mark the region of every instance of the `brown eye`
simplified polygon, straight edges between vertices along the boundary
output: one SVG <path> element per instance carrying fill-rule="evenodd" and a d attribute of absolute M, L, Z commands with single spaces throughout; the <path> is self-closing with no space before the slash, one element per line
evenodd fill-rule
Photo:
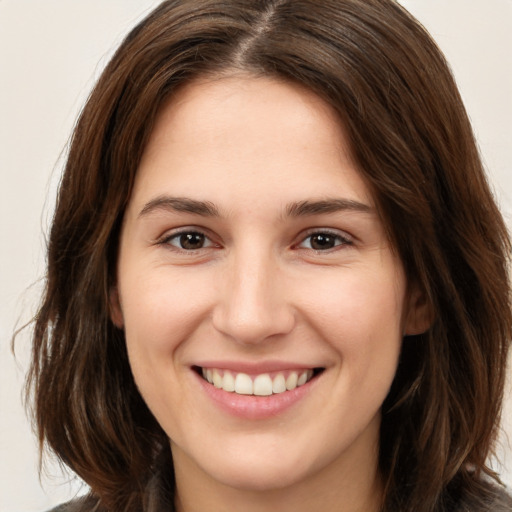
<path fill-rule="evenodd" d="M 334 236 L 327 234 L 318 234 L 311 236 L 311 242 L 310 240 L 311 247 L 315 250 L 324 250 L 333 248 L 336 244 L 336 240 Z"/>
<path fill-rule="evenodd" d="M 176 248 L 185 251 L 190 251 L 199 250 L 213 245 L 211 241 L 204 234 L 200 232 L 191 231 L 189 232 L 184 232 L 169 236 L 163 242 Z"/>
<path fill-rule="evenodd" d="M 181 248 L 188 250 L 193 250 L 202 248 L 204 246 L 205 236 L 200 233 L 188 233 L 180 235 L 179 240 Z"/>
<path fill-rule="evenodd" d="M 310 249 L 317 251 L 326 251 L 334 248 L 338 246 L 351 245 L 352 243 L 350 239 L 341 235 L 327 232 L 316 232 L 306 237 L 299 245 L 298 247 Z"/>

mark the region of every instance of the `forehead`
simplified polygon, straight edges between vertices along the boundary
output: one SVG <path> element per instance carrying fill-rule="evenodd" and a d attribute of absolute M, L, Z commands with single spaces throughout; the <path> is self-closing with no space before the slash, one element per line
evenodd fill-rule
<path fill-rule="evenodd" d="M 247 199 L 280 194 L 292 201 L 302 200 L 304 195 L 320 197 L 331 195 L 333 189 L 350 199 L 372 203 L 371 195 L 353 161 L 343 126 L 333 109 L 315 94 L 298 85 L 272 79 L 247 76 L 234 76 L 217 79 L 203 79 L 184 86 L 164 105 L 160 112 L 139 166 L 134 193 L 135 198 L 165 193 L 194 197 L 206 193 L 217 195 L 219 200 L 242 195 Z"/>

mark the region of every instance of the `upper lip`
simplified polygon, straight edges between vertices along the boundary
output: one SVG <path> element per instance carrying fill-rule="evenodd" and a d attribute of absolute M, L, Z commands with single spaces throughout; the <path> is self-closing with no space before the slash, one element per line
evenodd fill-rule
<path fill-rule="evenodd" d="M 204 361 L 198 362 L 193 365 L 195 367 L 227 370 L 238 373 L 255 374 L 259 374 L 283 371 L 296 371 L 320 368 L 323 368 L 323 365 L 296 362 L 276 361 L 246 362 L 239 361 L 220 360 L 216 361 Z"/>

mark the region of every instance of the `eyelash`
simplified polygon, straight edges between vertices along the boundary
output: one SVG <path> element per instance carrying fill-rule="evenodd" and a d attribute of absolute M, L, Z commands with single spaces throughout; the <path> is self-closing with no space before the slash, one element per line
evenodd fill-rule
<path fill-rule="evenodd" d="M 353 245 L 353 239 L 346 234 L 341 234 L 340 232 L 334 231 L 327 229 L 319 229 L 311 231 L 297 244 L 294 246 L 296 247 L 308 249 L 315 251 L 317 253 L 324 253 L 332 251 L 345 246 L 349 246 Z M 320 235 L 334 239 L 335 245 L 326 249 L 316 249 L 313 247 L 301 247 L 307 240 L 311 240 L 315 236 L 320 236 Z"/>
<path fill-rule="evenodd" d="M 195 253 L 203 249 L 214 248 L 219 248 L 220 246 L 216 244 L 202 231 L 198 229 L 184 229 L 165 236 L 156 242 L 160 245 L 170 246 L 174 250 L 186 253 Z M 308 233 L 305 237 L 301 238 L 300 242 L 292 246 L 292 248 L 305 249 L 312 250 L 316 253 L 327 253 L 342 247 L 353 245 L 353 239 L 347 235 L 327 229 L 317 229 Z M 307 240 L 311 240 L 315 236 L 323 236 L 327 239 L 334 241 L 334 245 L 325 249 L 315 248 L 311 246 L 311 241 L 309 247 L 302 246 Z M 183 247 L 184 240 L 179 240 L 185 236 L 197 236 L 201 237 L 203 241 L 207 241 L 208 245 L 200 247 L 196 249 L 188 249 Z M 177 243 L 172 243 L 172 241 L 177 241 Z"/>
<path fill-rule="evenodd" d="M 186 229 L 166 235 L 161 239 L 156 242 L 160 245 L 170 246 L 174 250 L 175 250 L 187 253 L 194 253 L 200 250 L 212 247 L 218 247 L 205 233 L 198 229 Z M 204 246 L 197 249 L 187 249 L 179 246 L 181 237 L 199 235 L 204 241 L 208 241 L 208 245 L 206 247 Z M 173 239 L 174 240 L 178 241 L 177 245 L 172 243 Z"/>

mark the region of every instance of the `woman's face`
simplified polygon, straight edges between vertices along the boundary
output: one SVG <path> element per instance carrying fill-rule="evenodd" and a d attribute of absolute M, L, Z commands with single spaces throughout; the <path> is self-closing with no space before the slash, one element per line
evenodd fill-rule
<path fill-rule="evenodd" d="M 190 475 L 240 488 L 258 490 L 280 488 L 314 479 L 333 471 L 339 475 L 376 474 L 381 405 L 394 377 L 403 334 L 421 329 L 417 294 L 408 289 L 401 263 L 391 248 L 367 186 L 352 162 L 344 132 L 330 107 L 313 94 L 294 85 L 262 78 L 233 77 L 193 83 L 179 92 L 161 112 L 142 159 L 122 228 L 116 288 L 112 293 L 113 321 L 124 329 L 131 367 L 137 386 L 153 414 L 169 436 L 178 477 Z"/>

